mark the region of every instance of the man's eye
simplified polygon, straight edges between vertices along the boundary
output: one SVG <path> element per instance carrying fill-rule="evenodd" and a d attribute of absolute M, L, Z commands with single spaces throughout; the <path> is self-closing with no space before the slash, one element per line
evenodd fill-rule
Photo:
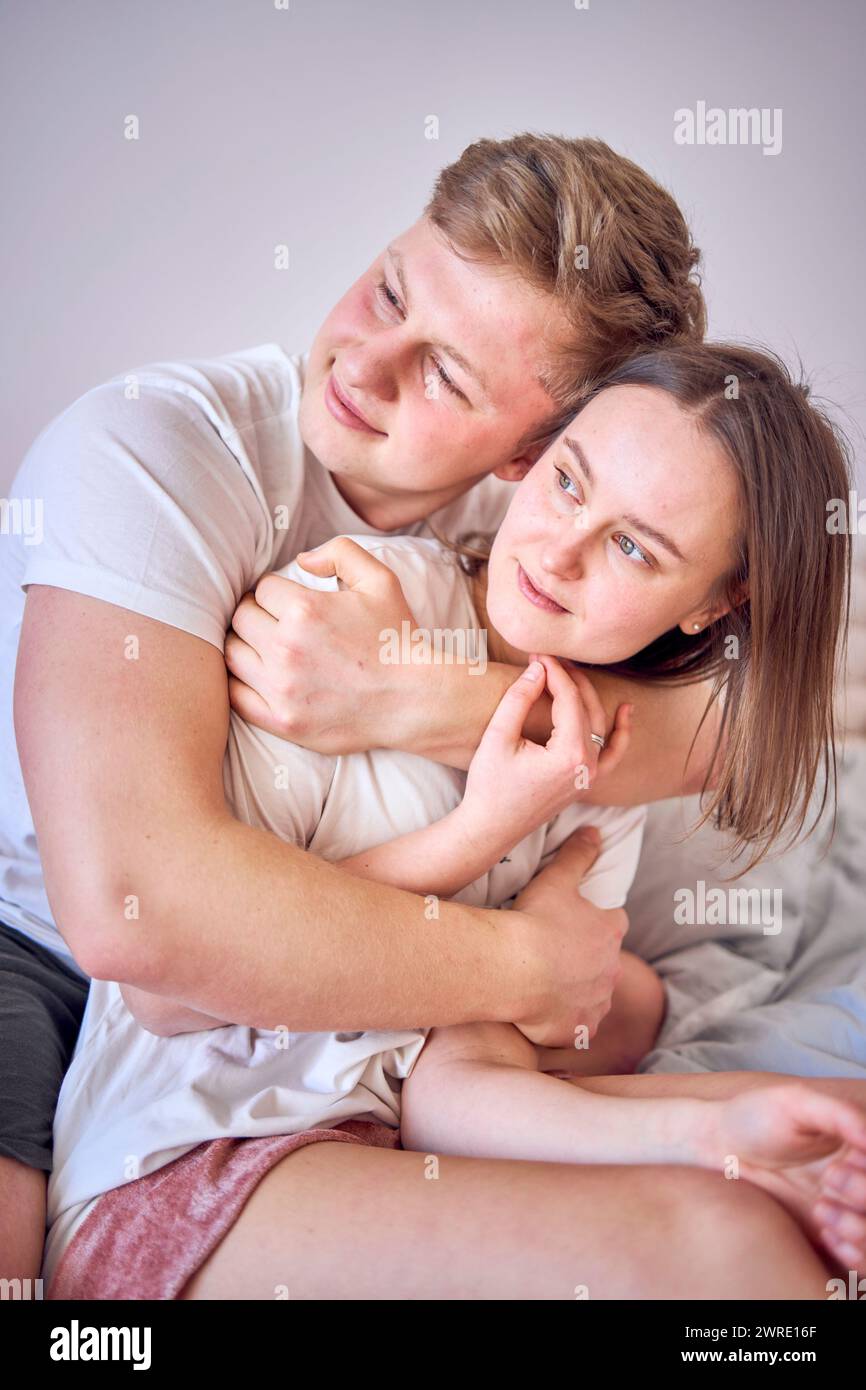
<path fill-rule="evenodd" d="M 386 280 L 381 280 L 377 286 L 377 292 L 380 298 L 388 307 L 396 309 L 399 313 L 403 314 L 403 309 L 399 299 L 391 289 Z"/>
<path fill-rule="evenodd" d="M 447 390 L 456 396 L 466 400 L 466 398 L 463 392 L 459 390 L 436 357 L 431 358 L 438 375 Z"/>
<path fill-rule="evenodd" d="M 649 558 L 631 538 L 625 535 L 615 535 L 613 538 L 621 552 L 629 558 L 636 557 L 638 561 L 651 567 L 651 562 Z"/>

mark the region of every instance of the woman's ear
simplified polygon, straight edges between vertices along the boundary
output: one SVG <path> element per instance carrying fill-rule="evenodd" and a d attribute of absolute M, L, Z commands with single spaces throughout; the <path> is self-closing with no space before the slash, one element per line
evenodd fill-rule
<path fill-rule="evenodd" d="M 748 586 L 746 581 L 740 581 L 729 596 L 704 609 L 690 614 L 680 622 L 679 627 L 684 634 L 694 636 L 748 600 Z"/>
<path fill-rule="evenodd" d="M 749 595 L 748 581 L 745 578 L 736 582 L 734 586 L 732 595 L 729 600 L 728 608 L 724 611 L 729 611 L 736 607 L 740 607 L 748 601 Z"/>

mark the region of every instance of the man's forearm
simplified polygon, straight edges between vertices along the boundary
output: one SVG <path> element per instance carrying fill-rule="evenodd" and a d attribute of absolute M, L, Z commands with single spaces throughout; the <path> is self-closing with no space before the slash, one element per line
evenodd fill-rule
<path fill-rule="evenodd" d="M 227 1021 L 265 1028 L 303 1031 L 405 1028 L 483 1019 L 513 1020 L 534 1007 L 536 989 L 531 960 L 521 959 L 509 929 L 509 915 L 441 901 L 433 917 L 422 898 L 358 878 L 265 832 L 240 823 L 229 816 L 186 828 L 163 826 L 139 849 L 136 867 L 121 874 L 102 917 L 102 957 L 112 978 Z M 136 896 L 138 915 L 127 921 L 123 906 Z"/>
<path fill-rule="evenodd" d="M 512 683 L 522 674 L 521 669 L 501 663 L 489 662 L 483 674 L 469 674 L 469 668 L 462 665 L 419 666 L 412 673 L 417 682 L 412 696 L 400 702 L 405 717 L 392 725 L 397 734 L 387 744 L 461 770 L 467 770 L 483 734 L 500 700 Z M 533 741 L 544 742 L 550 733 L 550 699 L 544 692 L 532 712 L 533 733 L 527 732 Z"/>
<path fill-rule="evenodd" d="M 338 862 L 341 869 L 357 877 L 396 887 L 425 897 L 425 910 L 430 906 L 430 896 L 449 898 L 488 870 L 503 851 L 489 839 L 476 842 L 469 836 L 458 807 L 441 821 Z M 215 1018 L 165 997 L 124 985 L 121 990 L 126 1005 L 144 1028 L 160 1037 L 223 1026 L 228 1020 Z"/>
<path fill-rule="evenodd" d="M 629 748 L 617 770 L 576 795 L 575 799 L 593 805 L 631 806 L 698 792 L 703 786 L 712 760 L 720 712 L 716 706 L 697 734 L 711 692 L 708 683 L 675 686 L 654 682 L 638 682 L 595 669 L 585 670 L 604 704 L 608 734 L 613 726 L 617 706 L 630 702 L 634 708 Z M 406 700 L 406 718 L 389 744 L 463 770 L 467 769 L 486 727 L 504 693 L 522 673 L 523 668 L 490 662 L 483 674 L 468 675 L 465 666 L 418 667 L 427 685 L 419 679 L 415 700 Z M 551 699 L 545 691 L 533 705 L 523 733 L 535 743 L 545 743 L 551 734 Z"/>

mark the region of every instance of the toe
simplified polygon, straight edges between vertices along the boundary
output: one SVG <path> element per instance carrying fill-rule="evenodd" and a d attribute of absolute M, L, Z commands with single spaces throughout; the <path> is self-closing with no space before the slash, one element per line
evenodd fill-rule
<path fill-rule="evenodd" d="M 815 1206 L 815 1215 L 821 1226 L 833 1232 L 836 1243 L 846 1243 L 857 1249 L 866 1250 L 866 1215 L 860 1212 L 854 1211 L 840 1203 L 830 1201 L 823 1197 Z"/>
<path fill-rule="evenodd" d="M 846 1161 L 833 1163 L 824 1172 L 821 1182 L 821 1195 L 855 1210 L 866 1211 L 866 1169 Z"/>
<path fill-rule="evenodd" d="M 866 1260 L 863 1249 L 850 1245 L 845 1242 L 835 1242 L 831 1232 L 826 1234 L 822 1233 L 825 1244 L 830 1251 L 843 1268 L 850 1270 L 859 1275 L 866 1267 Z"/>

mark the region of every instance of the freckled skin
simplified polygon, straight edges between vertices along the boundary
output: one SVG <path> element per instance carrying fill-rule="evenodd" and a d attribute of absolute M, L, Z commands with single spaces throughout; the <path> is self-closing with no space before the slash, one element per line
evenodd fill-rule
<path fill-rule="evenodd" d="M 625 659 L 676 625 L 690 632 L 696 620 L 702 628 L 725 610 L 710 603 L 713 586 L 731 569 L 737 539 L 739 495 L 735 473 L 719 444 L 700 432 L 671 396 L 655 387 L 621 386 L 602 392 L 562 433 L 578 441 L 592 469 L 593 483 L 588 485 L 561 435 L 521 481 L 494 544 L 488 569 L 486 603 L 489 620 L 515 652 L 540 652 L 598 664 Z M 533 605 L 517 587 L 518 562 L 537 585 L 569 611 L 550 614 Z M 686 562 L 676 559 L 624 516 L 637 517 L 674 540 Z M 656 562 L 650 567 L 633 551 L 623 552 L 634 545 Z M 564 490 L 557 467 L 569 477 Z"/>
<path fill-rule="evenodd" d="M 538 462 L 518 448 L 526 433 L 554 415 L 556 406 L 536 379 L 551 347 L 567 329 L 555 304 L 500 268 L 466 262 L 457 255 L 424 217 L 390 243 L 403 265 L 406 295 L 387 249 L 359 278 L 325 320 L 311 350 L 299 421 L 304 441 L 334 476 L 340 491 L 361 516 L 382 530 L 399 529 L 453 500 L 490 471 L 520 484 L 491 556 L 487 609 L 499 636 L 494 658 L 521 661 L 528 650 L 599 664 L 624 659 L 671 627 L 713 620 L 708 603 L 713 584 L 730 567 L 739 497 L 733 472 L 720 448 L 701 434 L 672 398 L 655 388 L 617 387 L 598 396 L 565 432 L 577 435 L 596 475 L 591 489 L 578 479 L 585 506 L 558 490 L 553 462 L 574 467 L 569 451 L 556 444 Z M 329 413 L 325 392 L 333 372 L 349 399 L 381 434 L 349 429 Z M 517 587 L 517 563 L 570 611 L 548 614 L 530 604 Z M 671 535 L 689 562 L 679 563 L 621 519 L 630 512 Z M 612 535 L 623 532 L 657 561 L 652 569 L 617 550 Z M 449 356 L 442 344 L 456 348 L 484 377 L 484 388 Z M 449 393 L 437 373 L 442 366 L 462 396 Z"/>
<path fill-rule="evenodd" d="M 369 522 L 390 529 L 423 516 L 454 499 L 491 471 L 517 481 L 528 466 L 517 446 L 527 430 L 555 415 L 555 404 L 534 377 L 546 362 L 546 349 L 566 327 L 555 303 L 500 268 L 468 263 L 455 254 L 424 217 L 391 243 L 402 260 L 410 302 L 396 309 L 378 288 L 384 277 L 390 290 L 403 299 L 393 260 L 383 252 L 331 311 L 312 345 L 300 414 L 300 428 L 306 444 L 331 472 L 344 496 Z M 325 387 L 332 369 L 355 405 L 383 436 L 350 430 L 333 418 L 325 403 Z M 437 345 L 450 344 L 485 376 L 486 392 Z M 434 355 L 466 399 L 450 394 L 438 375 Z"/>

